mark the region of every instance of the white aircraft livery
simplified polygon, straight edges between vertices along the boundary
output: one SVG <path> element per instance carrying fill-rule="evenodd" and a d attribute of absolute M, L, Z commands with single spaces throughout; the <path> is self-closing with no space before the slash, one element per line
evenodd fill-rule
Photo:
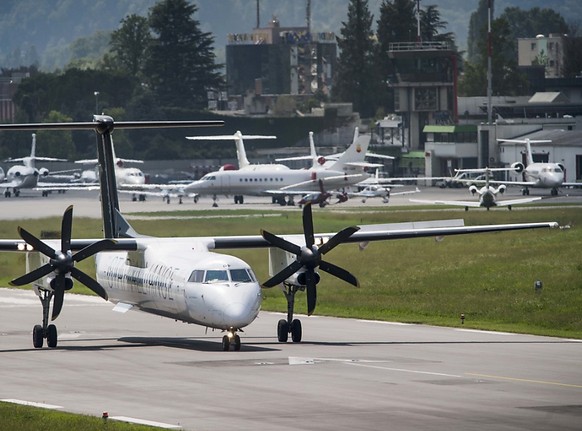
<path fill-rule="evenodd" d="M 12 285 L 32 284 L 42 306 L 42 323 L 33 327 L 33 346 L 41 349 L 46 338 L 49 348 L 57 347 L 57 327 L 48 319 L 56 320 L 63 307 L 65 292 L 73 288 L 74 282 L 80 282 L 103 298 L 112 302 L 115 311 L 124 312 L 134 309 L 184 322 L 224 331 L 221 346 L 223 350 L 241 350 L 241 341 L 237 332 L 253 322 L 259 312 L 261 301 L 261 287 L 249 265 L 237 257 L 215 252 L 217 250 L 243 248 L 268 248 L 271 278 L 262 283 L 262 287 L 281 286 L 288 301 L 287 318 L 279 321 L 277 328 L 278 341 L 285 342 L 290 333 L 294 342 L 301 342 L 302 329 L 300 320 L 293 318 L 295 293 L 306 291 L 308 314 L 313 313 L 317 302 L 316 287 L 320 277 L 318 269 L 355 286 L 360 285 L 355 276 L 325 259 L 324 255 L 342 243 L 366 243 L 372 241 L 551 227 L 558 225 L 552 222 L 494 225 L 464 226 L 461 220 L 413 223 L 395 225 L 367 225 L 347 227 L 338 233 L 314 233 L 311 204 L 303 207 L 303 234 L 279 236 L 263 230 L 260 235 L 171 238 L 139 235 L 120 213 L 112 152 L 111 134 L 115 128 L 193 127 L 223 125 L 220 121 L 114 122 L 110 116 L 96 115 L 93 122 L 17 124 L 0 125 L 0 131 L 41 129 L 92 130 L 96 132 L 100 168 L 101 205 L 104 239 L 72 239 L 73 208 L 69 206 L 64 212 L 60 240 L 41 240 L 22 227 L 18 229 L 21 239 L 0 239 L 0 251 L 25 252 L 27 257 L 27 273 L 11 281 Z M 74 264 L 96 255 L 96 278 L 78 269 Z"/>

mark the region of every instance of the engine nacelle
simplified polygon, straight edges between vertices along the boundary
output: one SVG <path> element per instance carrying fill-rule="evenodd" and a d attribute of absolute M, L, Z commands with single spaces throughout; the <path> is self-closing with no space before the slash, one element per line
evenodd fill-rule
<path fill-rule="evenodd" d="M 296 279 L 298 285 L 305 286 L 306 284 L 306 274 L 305 272 L 301 272 L 297 274 Z M 315 280 L 315 284 L 318 284 L 320 280 L 320 276 L 316 271 L 314 274 Z"/>
<path fill-rule="evenodd" d="M 498 195 L 499 194 L 503 194 L 506 190 L 506 185 L 502 184 L 502 186 L 501 184 L 497 190 Z"/>
<path fill-rule="evenodd" d="M 469 190 L 473 196 L 474 195 L 479 191 L 477 187 L 475 185 L 471 185 L 469 188 Z"/>
<path fill-rule="evenodd" d="M 49 170 L 46 168 L 41 168 L 37 171 L 39 171 L 39 176 L 44 177 L 48 177 L 49 173 Z"/>
<path fill-rule="evenodd" d="M 515 170 L 515 172 L 520 173 L 521 173 L 524 171 L 525 167 L 523 163 L 519 162 L 516 162 L 511 165 L 511 168 Z"/>

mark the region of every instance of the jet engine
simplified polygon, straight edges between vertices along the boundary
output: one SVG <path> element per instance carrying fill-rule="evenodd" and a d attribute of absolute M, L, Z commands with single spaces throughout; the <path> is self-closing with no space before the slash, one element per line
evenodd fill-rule
<path fill-rule="evenodd" d="M 520 173 L 524 171 L 525 167 L 523 163 L 520 162 L 516 162 L 511 165 L 511 168 L 515 170 L 515 172 Z"/>
<path fill-rule="evenodd" d="M 469 188 L 469 190 L 473 196 L 474 195 L 480 190 L 474 185 L 471 185 Z"/>
<path fill-rule="evenodd" d="M 49 170 L 46 168 L 40 168 L 39 170 L 38 168 L 39 176 L 43 177 L 47 177 L 49 174 Z"/>
<path fill-rule="evenodd" d="M 498 187 L 497 192 L 499 194 L 503 194 L 506 190 L 507 186 L 503 184 Z"/>

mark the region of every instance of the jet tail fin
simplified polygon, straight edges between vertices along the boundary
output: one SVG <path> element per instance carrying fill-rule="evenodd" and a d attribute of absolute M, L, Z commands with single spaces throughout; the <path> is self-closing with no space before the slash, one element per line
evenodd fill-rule
<path fill-rule="evenodd" d="M 355 127 L 354 136 L 351 144 L 333 165 L 330 166 L 330 170 L 335 170 L 340 171 L 345 170 L 349 163 L 360 163 L 364 162 L 369 144 L 369 138 L 364 136 L 360 137 L 358 127 Z"/>

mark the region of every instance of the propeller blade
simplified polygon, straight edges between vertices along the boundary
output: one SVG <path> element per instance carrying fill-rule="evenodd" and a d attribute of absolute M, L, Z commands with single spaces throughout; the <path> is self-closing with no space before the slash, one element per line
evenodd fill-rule
<path fill-rule="evenodd" d="M 346 270 L 331 263 L 325 261 L 321 261 L 319 267 L 320 269 L 345 281 L 350 284 L 354 285 L 355 287 L 359 287 L 359 283 L 356 277 L 352 274 Z"/>
<path fill-rule="evenodd" d="M 94 243 L 84 248 L 78 252 L 72 257 L 74 262 L 78 262 L 83 260 L 99 252 L 110 248 L 117 243 L 115 240 L 105 239 Z"/>
<path fill-rule="evenodd" d="M 65 285 L 64 287 L 65 281 L 65 275 L 58 275 L 53 282 L 53 287 L 54 297 L 52 315 L 51 320 L 55 320 L 61 312 L 63 305 L 64 299 Z"/>
<path fill-rule="evenodd" d="M 356 226 L 352 226 L 354 227 L 349 227 L 344 229 L 335 235 L 328 241 L 321 246 L 318 250 L 322 255 L 325 254 L 349 238 L 353 233 L 357 232 L 360 228 Z"/>
<path fill-rule="evenodd" d="M 303 227 L 305 240 L 307 248 L 312 248 L 314 241 L 314 231 L 312 215 L 312 211 L 311 204 L 309 203 L 304 205 L 302 214 L 303 220 Z"/>
<path fill-rule="evenodd" d="M 302 265 L 299 261 L 295 261 L 289 265 L 281 271 L 268 280 L 261 285 L 267 287 L 273 287 L 283 282 L 292 275 L 300 269 Z"/>
<path fill-rule="evenodd" d="M 311 315 L 315 309 L 316 306 L 317 294 L 315 275 L 313 269 L 308 269 L 305 274 L 306 278 L 306 290 L 308 311 L 308 315 Z"/>
<path fill-rule="evenodd" d="M 108 301 L 108 295 L 104 288 L 95 280 L 93 278 L 82 271 L 74 267 L 72 267 L 70 271 L 71 276 L 86 286 L 98 295 L 104 299 Z"/>
<path fill-rule="evenodd" d="M 10 285 L 15 286 L 22 286 L 31 283 L 48 274 L 55 269 L 48 263 L 28 273 L 9 282 Z"/>
<path fill-rule="evenodd" d="M 21 227 L 18 227 L 18 231 L 22 239 L 28 244 L 32 246 L 35 250 L 40 252 L 50 258 L 54 258 L 56 254 L 55 250 L 33 235 Z"/>
<path fill-rule="evenodd" d="M 261 230 L 261 234 L 265 240 L 269 242 L 272 245 L 299 256 L 301 252 L 301 247 L 275 235 L 265 230 Z"/>
<path fill-rule="evenodd" d="M 61 251 L 64 253 L 70 249 L 72 230 L 73 207 L 71 204 L 65 211 L 63 215 L 62 221 L 61 234 Z"/>

